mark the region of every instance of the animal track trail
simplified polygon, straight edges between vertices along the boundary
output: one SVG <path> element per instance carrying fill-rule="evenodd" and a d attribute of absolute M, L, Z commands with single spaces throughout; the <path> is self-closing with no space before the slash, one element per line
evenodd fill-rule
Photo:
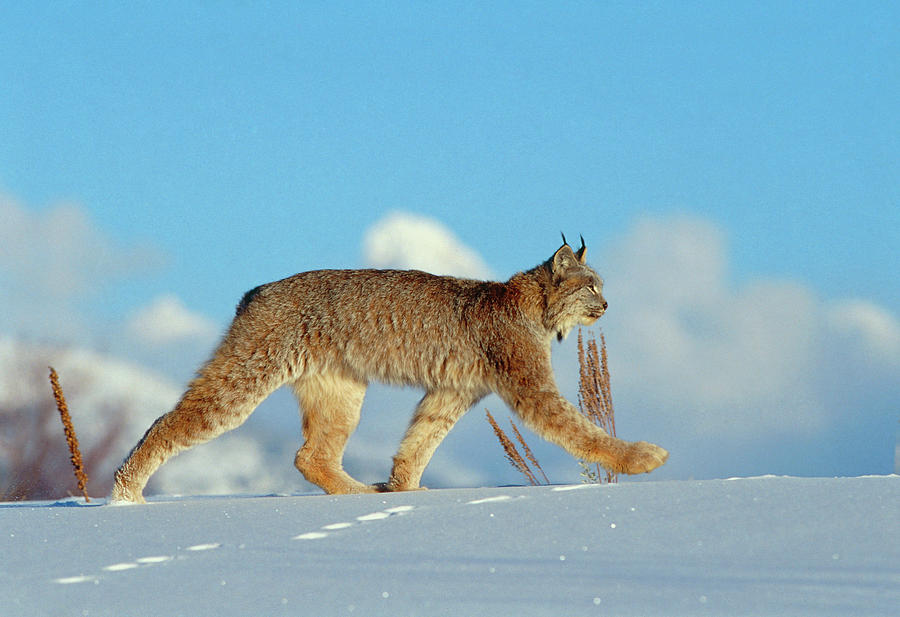
<path fill-rule="evenodd" d="M 54 578 L 52 582 L 63 585 L 86 583 L 100 584 L 102 579 L 124 572 L 158 566 L 171 562 L 187 560 L 192 558 L 192 554 L 218 549 L 223 545 L 214 541 L 176 548 L 169 554 L 146 555 L 129 561 L 113 562 L 99 567 L 95 572 L 64 577 Z M 319 540 L 334 536 L 345 530 L 408 514 L 417 508 L 412 505 L 399 505 L 357 516 L 351 520 L 339 521 L 323 525 L 316 529 L 295 535 L 290 539 L 301 541 Z M 474 506 L 487 504 L 510 503 L 526 497 L 501 494 L 494 496 L 470 500 L 460 504 L 466 506 Z M 564 491 L 582 488 L 582 486 L 553 487 L 552 491 Z"/>
<path fill-rule="evenodd" d="M 292 539 L 297 540 L 314 540 L 326 538 L 338 531 L 346 529 L 370 522 L 387 519 L 391 517 L 404 515 L 413 510 L 416 506 L 406 505 L 401 505 L 374 512 L 356 517 L 354 522 L 338 522 L 324 525 L 316 531 L 311 531 L 294 536 Z"/>
<path fill-rule="evenodd" d="M 136 558 L 132 561 L 114 563 L 101 567 L 99 573 L 56 578 L 52 579 L 54 583 L 66 585 L 81 583 L 91 583 L 98 584 L 105 574 L 115 573 L 149 567 L 180 559 L 187 559 L 186 555 L 180 554 L 181 551 L 190 552 L 195 552 L 212 550 L 220 547 L 221 543 L 198 544 L 179 549 L 175 555 L 153 555 Z"/>
<path fill-rule="evenodd" d="M 182 548 L 178 548 L 171 554 L 148 555 L 129 561 L 117 562 L 102 566 L 95 572 L 73 576 L 54 578 L 52 582 L 63 585 L 86 583 L 99 584 L 103 578 L 123 572 L 157 566 L 168 562 L 185 560 L 191 558 L 191 553 L 195 553 L 217 549 L 221 547 L 221 543 L 212 542 L 192 545 Z M 337 522 L 324 525 L 317 530 L 299 534 L 291 539 L 298 540 L 310 540 L 326 538 L 342 530 L 407 514 L 416 507 L 409 505 L 400 505 L 358 516 L 352 521 Z"/>
<path fill-rule="evenodd" d="M 374 521 L 384 520 L 396 516 L 402 516 L 411 512 L 416 507 L 411 505 L 400 505 L 356 517 L 353 522 L 337 522 L 324 525 L 315 530 L 296 535 L 291 539 L 303 541 L 324 539 L 340 531 Z M 508 495 L 497 496 L 467 501 L 464 505 L 473 505 L 502 502 L 518 499 Z"/>

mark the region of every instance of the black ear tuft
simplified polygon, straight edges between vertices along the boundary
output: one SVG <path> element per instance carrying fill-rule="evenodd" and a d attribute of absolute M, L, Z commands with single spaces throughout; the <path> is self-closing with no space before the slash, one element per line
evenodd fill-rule
<path fill-rule="evenodd" d="M 581 247 L 575 254 L 575 257 L 578 259 L 579 263 L 584 264 L 586 260 L 586 248 L 583 236 L 580 235 Z"/>

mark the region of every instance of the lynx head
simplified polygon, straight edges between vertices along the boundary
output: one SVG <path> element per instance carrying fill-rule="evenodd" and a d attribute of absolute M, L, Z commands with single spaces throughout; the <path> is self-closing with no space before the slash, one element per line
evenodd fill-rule
<path fill-rule="evenodd" d="M 549 275 L 549 287 L 544 318 L 544 324 L 561 342 L 576 325 L 592 325 L 603 315 L 608 305 L 602 294 L 603 280 L 590 266 L 586 265 L 586 248 L 582 237 L 580 250 L 574 251 L 563 236 L 563 244 L 544 265 L 545 270 Z"/>

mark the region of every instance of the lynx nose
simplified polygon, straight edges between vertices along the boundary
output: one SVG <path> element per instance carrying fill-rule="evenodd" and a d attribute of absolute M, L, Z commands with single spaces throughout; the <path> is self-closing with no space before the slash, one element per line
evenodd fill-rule
<path fill-rule="evenodd" d="M 604 300 L 602 304 L 602 307 L 604 311 L 608 308 L 608 302 Z"/>

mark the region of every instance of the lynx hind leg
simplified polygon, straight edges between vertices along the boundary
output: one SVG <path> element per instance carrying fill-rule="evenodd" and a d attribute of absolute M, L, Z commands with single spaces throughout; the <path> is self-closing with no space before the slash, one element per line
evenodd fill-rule
<path fill-rule="evenodd" d="M 590 421 L 558 393 L 545 391 L 517 399 L 512 406 L 529 427 L 545 439 L 560 446 L 573 455 L 586 461 L 599 463 L 604 467 L 617 473 L 634 474 L 650 472 L 665 463 L 669 453 L 659 446 L 646 442 L 628 442 L 609 435 L 602 429 Z"/>
<path fill-rule="evenodd" d="M 365 383 L 336 375 L 316 375 L 302 378 L 294 384 L 294 390 L 300 403 L 305 444 L 296 452 L 295 466 L 307 480 L 323 489 L 327 494 L 339 494 L 376 492 L 376 488 L 357 481 L 342 469 L 342 460 L 347 441 L 359 422 L 361 408 L 366 388 Z"/>
<path fill-rule="evenodd" d="M 446 390 L 428 391 L 418 405 L 415 414 L 394 458 L 392 473 L 385 490 L 391 491 L 419 490 L 421 477 L 435 450 L 463 414 L 476 402 L 477 398 L 459 392 Z"/>
<path fill-rule="evenodd" d="M 225 380 L 219 379 L 214 366 L 195 379 L 174 409 L 154 422 L 115 473 L 114 484 L 110 498 L 112 502 L 144 503 L 143 490 L 152 474 L 169 459 L 180 452 L 213 439 L 241 425 L 258 405 L 278 385 L 273 383 L 258 383 L 250 378 L 243 380 L 230 379 L 227 386 Z"/>

